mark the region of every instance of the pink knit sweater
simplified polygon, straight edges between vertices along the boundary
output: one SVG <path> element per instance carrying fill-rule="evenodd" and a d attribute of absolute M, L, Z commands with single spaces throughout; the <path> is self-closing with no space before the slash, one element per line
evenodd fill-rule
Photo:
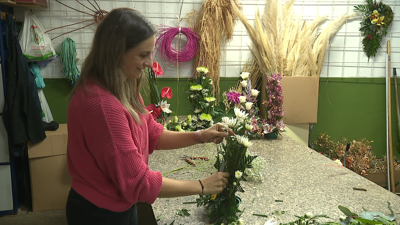
<path fill-rule="evenodd" d="M 68 122 L 68 168 L 72 178 L 72 188 L 85 198 L 97 206 L 116 212 L 126 211 L 138 201 L 152 203 L 156 200 L 162 185 L 162 176 L 160 172 L 151 171 L 148 166 L 148 156 L 154 151 L 163 130 L 163 126 L 153 120 L 150 114 L 140 116 L 142 124 L 138 125 L 121 103 L 110 93 L 92 82 L 87 82 L 87 88 L 90 93 L 81 88 L 74 94 L 69 105 L 67 118 Z"/>

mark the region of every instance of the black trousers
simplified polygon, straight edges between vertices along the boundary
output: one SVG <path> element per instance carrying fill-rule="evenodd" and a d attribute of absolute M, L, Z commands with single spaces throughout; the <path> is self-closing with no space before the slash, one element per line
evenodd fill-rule
<path fill-rule="evenodd" d="M 114 212 L 106 209 L 100 208 L 90 202 L 83 197 L 71 188 L 68 198 L 67 202 L 66 211 L 67 220 L 69 225 L 138 225 L 138 218 L 136 204 L 129 209 L 123 212 Z"/>

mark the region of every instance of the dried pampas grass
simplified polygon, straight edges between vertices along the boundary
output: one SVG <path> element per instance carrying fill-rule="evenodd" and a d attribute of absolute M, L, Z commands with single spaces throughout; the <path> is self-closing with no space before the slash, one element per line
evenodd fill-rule
<path fill-rule="evenodd" d="M 198 52 L 195 57 L 194 60 L 195 67 L 202 66 L 207 67 L 209 70 L 208 76 L 212 79 L 214 86 L 213 94 L 217 97 L 219 92 L 220 68 L 221 46 L 226 42 L 232 39 L 233 35 L 233 29 L 237 18 L 233 12 L 233 7 L 240 10 L 241 6 L 234 0 L 205 0 L 203 3 L 194 27 L 194 31 L 199 35 L 200 39 Z"/>
<path fill-rule="evenodd" d="M 279 73 L 283 76 L 319 76 L 321 72 L 325 55 L 329 41 L 347 20 L 355 15 L 343 15 L 331 22 L 318 34 L 318 27 L 326 20 L 327 16 L 317 16 L 312 22 L 308 21 L 304 21 L 298 16 L 292 12 L 295 0 L 290 0 L 283 4 L 281 0 L 267 0 L 262 17 L 257 11 L 255 14 L 255 23 L 254 28 L 237 6 L 232 8 L 234 12 L 245 26 L 252 41 L 252 46 L 249 47 L 263 75 L 268 75 L 273 72 Z"/>

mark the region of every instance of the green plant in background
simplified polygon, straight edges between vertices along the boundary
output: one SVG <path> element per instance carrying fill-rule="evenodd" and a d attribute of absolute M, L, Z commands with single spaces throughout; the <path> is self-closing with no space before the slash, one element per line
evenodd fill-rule
<path fill-rule="evenodd" d="M 257 156 L 250 155 L 247 150 L 251 145 L 248 137 L 244 135 L 238 135 L 248 122 L 247 113 L 235 107 L 236 118 L 230 118 L 226 117 L 222 118 L 223 124 L 231 129 L 235 132 L 236 136 L 228 136 L 225 143 L 221 143 L 218 147 L 216 160 L 214 167 L 219 171 L 229 172 L 230 176 L 227 187 L 219 195 L 203 195 L 196 199 L 198 207 L 203 205 L 206 206 L 208 217 L 212 220 L 214 224 L 220 224 L 225 223 L 229 224 L 238 222 L 239 218 L 238 213 L 242 212 L 238 209 L 238 205 L 236 193 L 244 191 L 241 185 L 241 181 L 246 181 L 246 169 L 252 168 L 252 162 Z"/>
<path fill-rule="evenodd" d="M 363 46 L 363 50 L 369 58 L 376 55 L 377 51 L 381 46 L 380 45 L 383 37 L 387 35 L 388 29 L 394 17 L 392 9 L 387 5 L 383 4 L 381 1 L 378 3 L 372 0 L 366 0 L 367 4 L 365 5 L 359 5 L 355 6 L 355 10 L 362 13 L 362 19 L 360 31 L 363 33 L 364 37 L 362 41 Z"/>

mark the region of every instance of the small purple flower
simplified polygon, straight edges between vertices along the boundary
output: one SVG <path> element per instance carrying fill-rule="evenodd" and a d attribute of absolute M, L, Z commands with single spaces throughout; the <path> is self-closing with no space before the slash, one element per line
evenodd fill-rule
<path fill-rule="evenodd" d="M 241 95 L 240 93 L 234 92 L 229 92 L 225 95 L 227 96 L 227 100 L 232 103 L 239 104 L 240 102 L 239 98 Z"/>

